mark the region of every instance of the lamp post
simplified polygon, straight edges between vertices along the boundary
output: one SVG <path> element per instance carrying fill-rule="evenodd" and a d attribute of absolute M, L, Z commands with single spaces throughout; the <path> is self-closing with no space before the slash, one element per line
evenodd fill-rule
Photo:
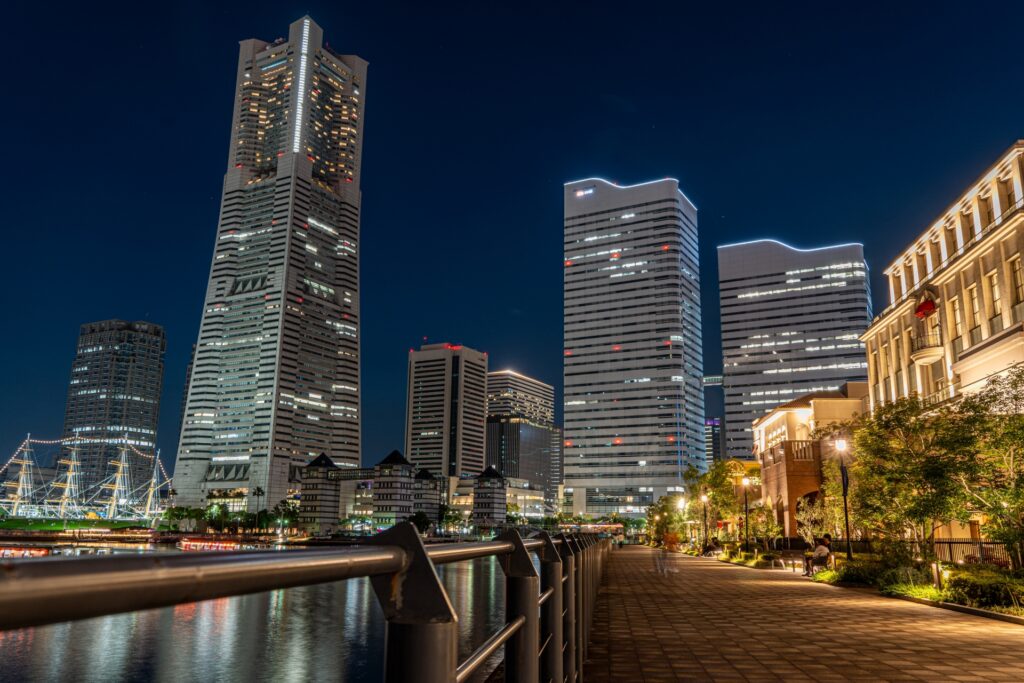
<path fill-rule="evenodd" d="M 700 499 L 703 504 L 703 544 L 706 548 L 708 544 L 708 525 L 707 512 L 708 494 L 701 494 Z"/>
<path fill-rule="evenodd" d="M 750 479 L 747 477 L 743 477 L 741 481 L 743 487 L 744 499 L 744 532 L 745 536 L 744 545 L 744 552 L 749 552 L 749 517 L 748 494 L 748 488 L 750 484 Z"/>
<path fill-rule="evenodd" d="M 848 470 L 846 466 L 844 454 L 847 448 L 847 440 L 838 438 L 835 442 L 835 448 L 840 454 L 840 469 L 842 481 L 846 543 L 847 547 L 847 559 L 852 561 L 853 557 L 848 508 L 848 497 L 849 479 Z"/>

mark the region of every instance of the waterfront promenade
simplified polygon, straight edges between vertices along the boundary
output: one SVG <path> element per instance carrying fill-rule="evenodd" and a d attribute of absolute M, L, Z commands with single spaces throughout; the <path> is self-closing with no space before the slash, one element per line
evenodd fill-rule
<path fill-rule="evenodd" d="M 871 590 L 839 588 L 815 583 L 787 571 L 756 570 L 712 560 L 674 554 L 667 557 L 668 574 L 656 572 L 655 555 L 660 552 L 639 545 L 612 552 L 600 592 L 585 673 L 587 683 L 655 682 L 684 680 L 759 681 L 922 681 L 1020 681 L 1024 673 L 1019 655 L 1024 649 L 1024 626 L 971 616 L 881 596 Z"/>

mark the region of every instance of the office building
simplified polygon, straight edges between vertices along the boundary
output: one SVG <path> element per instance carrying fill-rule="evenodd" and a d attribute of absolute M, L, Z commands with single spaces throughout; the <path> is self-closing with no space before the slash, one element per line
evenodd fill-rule
<path fill-rule="evenodd" d="M 510 370 L 502 370 L 488 373 L 488 402 L 486 464 L 494 466 L 503 476 L 525 479 L 551 499 L 555 494 L 551 483 L 554 404 L 554 391 L 552 386 Z"/>
<path fill-rule="evenodd" d="M 254 488 L 261 486 L 271 507 L 297 491 L 303 465 L 323 452 L 339 467 L 358 467 L 360 460 L 359 250 L 360 176 L 366 62 L 355 56 L 338 54 L 325 45 L 321 28 L 307 16 L 291 24 L 287 38 L 269 42 L 253 39 L 241 41 L 234 97 L 231 138 L 216 240 L 177 456 L 174 481 L 180 504 L 194 506 L 231 493 L 244 496 L 249 510 L 255 510 Z"/>
<path fill-rule="evenodd" d="M 123 448 L 132 447 L 150 456 L 146 458 L 129 450 L 129 489 L 133 490 L 145 485 L 151 476 L 156 444 L 166 345 L 163 327 L 142 321 L 105 320 L 82 325 L 71 370 L 65 412 L 63 433 L 66 438 L 78 437 L 76 445 L 79 462 L 79 490 L 86 499 L 95 495 L 104 498 L 98 487 L 113 471 L 110 462 L 118 459 Z"/>
<path fill-rule="evenodd" d="M 512 370 L 490 371 L 487 377 L 488 415 L 518 415 L 539 426 L 550 428 L 554 423 L 554 388 L 550 385 Z"/>
<path fill-rule="evenodd" d="M 563 441 L 562 428 L 557 426 L 553 427 L 551 435 L 549 488 L 546 494 L 547 502 L 551 505 L 557 506 L 559 504 L 560 492 L 560 488 L 563 483 L 563 460 L 562 455 Z"/>
<path fill-rule="evenodd" d="M 624 187 L 597 178 L 571 182 L 564 187 L 564 422 L 563 457 L 566 496 L 571 493 L 575 513 L 639 515 L 661 495 L 682 489 L 682 473 L 690 466 L 704 467 L 701 320 L 696 207 L 682 194 L 676 180 L 668 179 Z"/>
<path fill-rule="evenodd" d="M 487 409 L 487 355 L 462 345 L 441 343 L 424 345 L 418 350 L 409 350 L 405 445 L 407 457 L 417 468 L 424 469 L 449 480 L 465 475 L 474 476 L 484 469 L 485 437 Z M 455 485 L 446 485 L 446 491 L 452 491 Z"/>
<path fill-rule="evenodd" d="M 1024 189 L 1022 183 L 1024 140 L 1016 142 L 962 192 L 885 270 L 890 302 L 861 337 L 866 344 L 870 391 L 869 408 L 914 394 L 935 405 L 984 388 L 987 380 L 1024 360 L 1024 270 L 1021 253 L 1024 242 Z"/>
<path fill-rule="evenodd" d="M 777 406 L 809 393 L 838 390 L 847 381 L 863 381 L 867 375 L 863 344 L 859 338 L 871 320 L 868 272 L 861 244 L 848 244 L 811 249 L 797 249 L 770 239 L 718 247 L 725 409 L 724 458 L 752 459 L 752 422 Z"/>
<path fill-rule="evenodd" d="M 715 462 L 722 460 L 723 456 L 722 449 L 722 435 L 721 418 L 706 418 L 704 422 L 705 454 L 705 458 L 708 466 Z"/>

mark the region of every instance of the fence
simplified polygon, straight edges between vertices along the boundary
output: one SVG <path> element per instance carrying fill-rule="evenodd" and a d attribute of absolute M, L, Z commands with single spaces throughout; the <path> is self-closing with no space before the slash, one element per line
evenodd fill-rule
<path fill-rule="evenodd" d="M 1011 556 L 1005 545 L 997 542 L 969 539 L 935 539 L 934 544 L 936 559 L 943 562 L 961 564 L 987 563 L 1007 567 L 1011 565 Z M 878 541 L 864 540 L 852 540 L 850 544 L 854 553 L 859 554 L 878 555 L 881 551 L 881 545 Z M 774 546 L 781 550 L 813 550 L 801 537 L 782 539 Z M 831 545 L 832 551 L 840 555 L 846 552 L 847 540 L 840 538 L 833 538 Z M 926 541 L 918 545 L 911 541 L 890 541 L 890 543 L 903 543 L 910 552 L 920 551 L 921 546 L 930 547 L 930 542 Z"/>
<path fill-rule="evenodd" d="M 505 647 L 505 680 L 511 683 L 580 683 L 597 593 L 609 549 L 608 541 L 584 534 L 550 536 L 545 532 L 524 540 L 516 530 L 506 531 L 494 541 L 425 546 L 412 524 L 404 522 L 368 540 L 366 546 L 337 549 L 94 557 L 0 562 L 0 629 L 18 628 L 367 576 L 386 616 L 385 680 L 391 683 L 463 683 L 499 648 Z M 457 617 L 434 566 L 496 555 L 506 577 L 506 623 L 462 663 L 457 662 Z M 536 553 L 541 568 L 538 572 L 529 553 Z"/>

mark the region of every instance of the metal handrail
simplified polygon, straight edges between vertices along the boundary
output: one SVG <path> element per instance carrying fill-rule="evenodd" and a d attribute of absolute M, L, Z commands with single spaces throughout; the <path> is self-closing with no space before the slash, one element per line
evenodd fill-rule
<path fill-rule="evenodd" d="M 271 551 L 207 552 L 180 555 L 118 556 L 0 561 L 0 630 L 38 625 L 360 577 L 368 577 L 388 619 L 385 670 L 387 681 L 462 681 L 505 644 L 506 678 L 510 683 L 543 680 L 574 682 L 581 679 L 590 625 L 608 544 L 588 535 L 524 538 L 511 529 L 494 541 L 425 546 L 411 523 L 402 523 L 368 540 L 366 546 L 335 549 L 307 549 L 284 552 Z M 492 556 L 500 557 L 506 580 L 506 616 L 509 621 L 461 664 L 456 661 L 457 618 L 434 566 Z M 411 662 L 403 653 L 416 649 L 430 649 L 434 655 L 429 664 Z M 539 575 L 528 553 L 536 552 L 543 570 Z"/>
<path fill-rule="evenodd" d="M 474 673 L 497 649 L 508 641 L 526 622 L 525 616 L 520 616 L 508 623 L 504 627 L 489 638 L 461 664 L 456 668 L 456 683 L 460 683 Z"/>

